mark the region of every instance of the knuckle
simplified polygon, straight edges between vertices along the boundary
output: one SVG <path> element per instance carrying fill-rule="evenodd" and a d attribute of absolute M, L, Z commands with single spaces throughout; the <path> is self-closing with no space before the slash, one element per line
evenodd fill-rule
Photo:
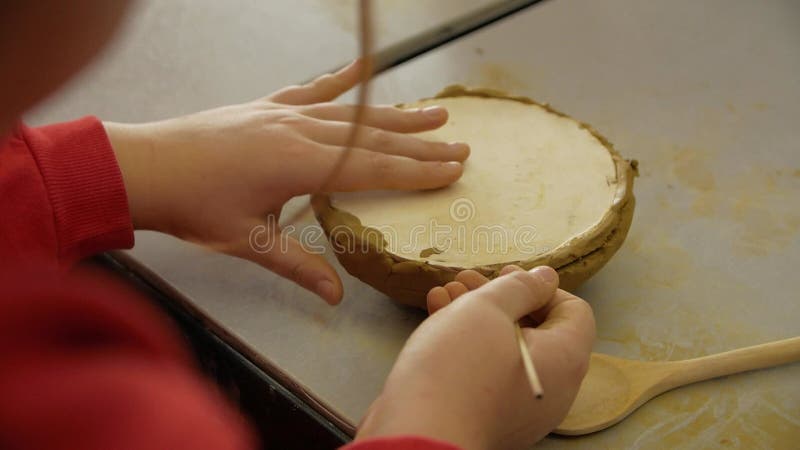
<path fill-rule="evenodd" d="M 312 115 L 319 114 L 323 114 L 329 112 L 334 111 L 339 105 L 329 102 L 325 102 L 321 103 L 317 103 L 309 105 L 304 106 L 300 108 L 301 113 L 306 114 Z"/>
<path fill-rule="evenodd" d="M 326 74 L 321 76 L 312 82 L 313 87 L 328 87 L 337 84 L 338 80 L 336 76 L 332 74 Z"/>
<path fill-rule="evenodd" d="M 294 128 L 302 126 L 306 121 L 303 116 L 292 111 L 287 111 L 276 120 L 278 124 L 289 127 Z"/>
<path fill-rule="evenodd" d="M 563 366 L 566 373 L 565 374 L 568 379 L 578 385 L 583 379 L 587 373 L 589 368 L 589 355 L 585 355 L 574 351 L 564 351 L 564 362 Z"/>
<path fill-rule="evenodd" d="M 280 102 L 284 100 L 288 100 L 287 96 L 288 97 L 293 95 L 298 92 L 303 91 L 304 87 L 300 85 L 289 85 L 268 96 L 266 100 L 271 101 Z"/>
<path fill-rule="evenodd" d="M 392 160 L 387 156 L 383 154 L 375 152 L 371 152 L 369 156 L 369 163 L 373 176 L 378 179 L 390 179 L 393 171 L 393 167 Z"/>
<path fill-rule="evenodd" d="M 514 271 L 503 277 L 504 278 L 508 278 L 509 282 L 514 283 L 520 290 L 524 290 L 533 295 L 537 295 L 538 291 L 536 288 L 535 281 L 530 273 L 526 271 Z"/>
<path fill-rule="evenodd" d="M 297 263 L 291 267 L 288 277 L 291 280 L 299 284 L 301 283 L 304 278 L 305 272 L 304 263 Z"/>
<path fill-rule="evenodd" d="M 580 357 L 577 361 L 573 369 L 573 374 L 577 379 L 578 383 L 584 379 L 588 372 L 590 364 L 590 357 Z"/>
<path fill-rule="evenodd" d="M 580 314 L 584 315 L 588 320 L 589 326 L 591 329 L 591 336 L 594 336 L 595 328 L 595 321 L 593 309 L 590 303 L 579 297 L 565 291 L 559 291 L 565 293 L 567 297 L 566 301 L 570 302 L 575 305 L 578 309 Z"/>
<path fill-rule="evenodd" d="M 577 302 L 580 306 L 580 307 L 584 309 L 593 320 L 594 317 L 594 312 L 592 307 L 590 303 L 579 297 L 573 295 L 573 300 Z"/>
<path fill-rule="evenodd" d="M 390 146 L 392 144 L 393 140 L 392 136 L 388 133 L 384 131 L 378 129 L 374 129 L 369 131 L 368 135 L 368 139 L 371 144 L 376 147 L 383 148 Z"/>
<path fill-rule="evenodd" d="M 293 138 L 285 142 L 286 143 L 281 147 L 284 155 L 289 158 L 300 158 L 308 154 L 309 149 L 309 143 L 298 138 Z"/>

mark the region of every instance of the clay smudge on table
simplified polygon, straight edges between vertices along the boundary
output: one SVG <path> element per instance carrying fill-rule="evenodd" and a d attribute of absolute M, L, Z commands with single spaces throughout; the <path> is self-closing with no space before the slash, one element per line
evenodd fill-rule
<path fill-rule="evenodd" d="M 737 255 L 745 257 L 762 257 L 771 255 L 784 249 L 795 239 L 800 231 L 800 211 L 785 206 L 796 203 L 798 170 L 752 165 L 739 167 L 732 173 L 721 175 L 714 173 L 714 161 L 722 156 L 718 151 L 699 147 L 683 147 L 670 149 L 671 159 L 666 161 L 645 161 L 649 166 L 667 164 L 669 169 L 664 175 L 667 182 L 663 190 L 655 196 L 660 208 L 687 221 L 700 220 L 723 221 L 732 224 L 734 231 L 730 239 L 731 250 Z"/>
<path fill-rule="evenodd" d="M 716 185 L 715 178 L 709 164 L 709 155 L 705 152 L 695 149 L 685 148 L 678 151 L 673 158 L 674 163 L 673 168 L 674 175 L 682 182 L 691 188 L 701 191 L 709 191 L 714 189 Z"/>
<path fill-rule="evenodd" d="M 800 427 L 800 423 L 792 407 L 792 402 L 781 395 L 781 385 L 787 378 L 783 372 L 792 371 L 796 376 L 800 376 L 800 363 L 788 366 L 733 376 L 691 385 L 668 392 L 652 399 L 619 424 L 601 432 L 585 436 L 564 438 L 552 436 L 536 445 L 537 449 L 561 449 L 567 441 L 581 448 L 624 448 L 630 450 L 673 448 L 693 450 L 703 450 L 711 448 L 732 449 L 773 449 L 794 448 L 796 443 L 791 431 Z M 638 437 L 632 441 L 629 434 L 631 429 L 639 430 Z"/>
<path fill-rule="evenodd" d="M 667 393 L 653 400 L 642 408 L 643 416 L 635 418 L 647 428 L 629 448 L 713 448 L 717 447 L 742 448 L 791 448 L 795 444 L 788 442 L 786 430 L 798 427 L 798 421 L 785 403 L 780 400 L 779 385 L 765 392 L 759 392 L 758 385 L 768 383 L 778 369 L 764 371 L 759 381 L 749 373 L 690 386 Z M 693 442 L 689 447 L 684 447 L 688 442 Z"/>
<path fill-rule="evenodd" d="M 516 69 L 512 64 L 496 62 L 484 62 L 475 65 L 467 78 L 466 84 L 476 86 L 482 86 L 504 91 L 509 92 L 530 92 L 532 87 L 530 85 L 531 75 L 529 70 L 522 72 L 521 69 Z"/>

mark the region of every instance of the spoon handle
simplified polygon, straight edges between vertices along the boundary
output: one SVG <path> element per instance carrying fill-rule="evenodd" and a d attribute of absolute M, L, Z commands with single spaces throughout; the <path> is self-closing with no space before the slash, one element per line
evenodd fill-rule
<path fill-rule="evenodd" d="M 675 363 L 677 369 L 670 378 L 674 387 L 741 372 L 759 369 L 800 361 L 800 337 L 796 337 L 768 343 L 747 347 L 726 352 L 683 361 Z"/>

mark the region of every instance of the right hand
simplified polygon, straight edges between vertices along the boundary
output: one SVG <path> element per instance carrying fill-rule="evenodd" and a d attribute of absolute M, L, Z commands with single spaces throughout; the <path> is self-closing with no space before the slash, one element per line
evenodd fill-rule
<path fill-rule="evenodd" d="M 595 323 L 590 306 L 580 298 L 558 289 L 558 274 L 550 267 L 539 267 L 527 272 L 515 266 L 508 266 L 500 277 L 490 282 L 475 271 L 462 271 L 454 282 L 430 292 L 439 310 L 423 323 L 411 336 L 392 370 L 380 395 L 370 408 L 355 439 L 397 435 L 420 435 L 453 443 L 465 449 L 509 449 L 526 448 L 542 438 L 563 420 L 576 396 L 582 380 L 586 373 L 595 332 Z M 525 373 L 516 340 L 514 322 L 531 314 L 542 322 L 538 327 L 522 329 L 544 389 L 544 397 L 536 401 Z"/>

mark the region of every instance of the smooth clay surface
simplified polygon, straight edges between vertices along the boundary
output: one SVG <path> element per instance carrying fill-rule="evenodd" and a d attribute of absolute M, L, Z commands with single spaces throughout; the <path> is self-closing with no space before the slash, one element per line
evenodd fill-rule
<path fill-rule="evenodd" d="M 338 194 L 332 197 L 321 196 L 314 199 L 315 210 L 341 262 L 349 272 L 398 301 L 423 307 L 428 289 L 447 282 L 460 270 L 472 267 L 492 277 L 505 264 L 515 263 L 527 268 L 546 263 L 560 270 L 564 287 L 574 288 L 598 270 L 623 242 L 633 213 L 632 179 L 635 165 L 622 159 L 605 139 L 582 123 L 534 101 L 489 90 L 451 86 L 433 99 L 422 100 L 407 107 L 423 107 L 435 104 L 447 107 L 451 118 L 444 127 L 421 135 L 430 140 L 469 142 L 472 150 L 462 179 L 447 188 L 421 192 L 389 192 Z"/>

